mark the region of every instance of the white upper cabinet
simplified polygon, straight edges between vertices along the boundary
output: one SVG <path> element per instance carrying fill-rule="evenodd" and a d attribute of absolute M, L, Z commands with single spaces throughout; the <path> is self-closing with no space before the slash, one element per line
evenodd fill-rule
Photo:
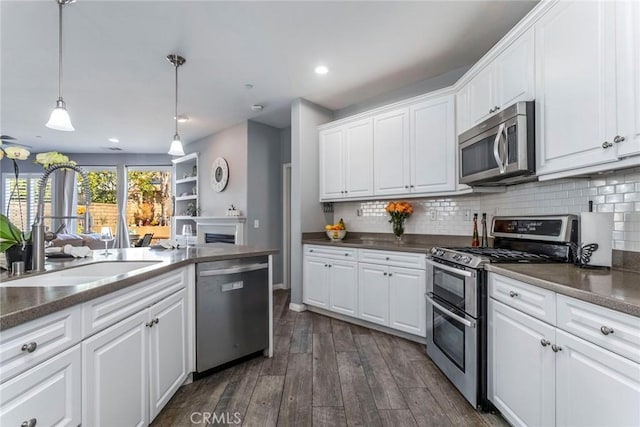
<path fill-rule="evenodd" d="M 616 32 L 617 96 L 618 130 L 612 142 L 617 144 L 619 158 L 640 153 L 640 2 L 628 1 L 616 3 Z"/>
<path fill-rule="evenodd" d="M 454 115 L 454 101 L 453 94 L 414 105 L 410 109 L 410 192 L 418 193 L 451 191 L 455 190 L 456 180 L 456 149 Z"/>
<path fill-rule="evenodd" d="M 374 116 L 374 195 L 384 195 L 404 193 L 409 191 L 410 172 L 409 167 L 409 112 L 407 107 Z"/>
<path fill-rule="evenodd" d="M 320 132 L 319 150 L 320 152 L 320 189 L 321 199 L 330 199 L 343 197 L 345 188 L 344 183 L 344 168 L 343 164 L 344 158 L 342 147 L 344 135 L 342 127 L 323 131 Z"/>
<path fill-rule="evenodd" d="M 516 102 L 533 100 L 535 96 L 534 55 L 534 43 L 533 30 L 531 28 L 512 43 L 491 62 L 489 63 L 477 74 L 458 92 L 457 97 L 458 132 L 459 134 L 480 123 L 493 114 Z"/>
<path fill-rule="evenodd" d="M 612 140 L 616 134 L 615 27 L 615 2 L 559 2 L 546 13 L 535 25 L 536 90 L 538 94 L 536 102 L 537 174 L 545 174 L 618 160 Z"/>
<path fill-rule="evenodd" d="M 321 131 L 319 144 L 320 156 L 320 188 L 321 200 L 341 199 L 347 197 L 359 197 L 372 195 L 373 185 L 373 151 L 372 120 L 368 118 L 337 127 Z"/>

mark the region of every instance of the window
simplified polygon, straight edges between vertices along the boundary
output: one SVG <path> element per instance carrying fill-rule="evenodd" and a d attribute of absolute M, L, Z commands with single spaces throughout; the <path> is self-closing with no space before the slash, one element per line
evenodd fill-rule
<path fill-rule="evenodd" d="M 99 232 L 101 226 L 109 226 L 115 233 L 118 217 L 117 198 L 116 193 L 117 185 L 116 170 L 112 167 L 86 167 L 82 167 L 87 171 L 91 190 L 91 199 L 90 212 L 93 219 L 93 223 L 92 232 Z M 77 200 L 77 211 L 78 215 L 84 215 L 84 210 L 85 196 L 82 178 L 78 173 L 76 179 L 78 195 Z"/>
<path fill-rule="evenodd" d="M 169 239 L 171 235 L 170 226 L 171 202 L 171 168 L 158 166 L 150 167 L 138 167 L 127 167 L 127 181 L 128 185 L 127 204 L 127 220 L 133 240 L 146 234 L 153 234 L 154 241 L 161 239 Z"/>
<path fill-rule="evenodd" d="M 37 210 L 38 182 L 42 174 L 40 173 L 21 173 L 16 181 L 15 175 L 8 173 L 2 174 L 3 190 L 3 213 L 8 216 L 11 222 L 23 231 L 28 231 L 35 220 Z M 45 216 L 50 216 L 52 213 L 52 182 L 55 177 L 51 177 L 47 183 L 44 195 L 45 199 L 44 212 Z M 51 227 L 51 219 L 46 219 L 44 223 L 47 227 Z"/>

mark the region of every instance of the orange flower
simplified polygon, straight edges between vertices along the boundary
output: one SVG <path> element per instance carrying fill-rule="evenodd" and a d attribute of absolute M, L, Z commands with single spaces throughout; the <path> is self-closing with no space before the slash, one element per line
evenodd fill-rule
<path fill-rule="evenodd" d="M 391 202 L 387 205 L 386 210 L 389 214 L 395 210 L 395 206 L 394 202 Z"/>

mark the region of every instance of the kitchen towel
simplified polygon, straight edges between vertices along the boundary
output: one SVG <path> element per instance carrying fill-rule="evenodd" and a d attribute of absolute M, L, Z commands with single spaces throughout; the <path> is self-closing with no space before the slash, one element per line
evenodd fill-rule
<path fill-rule="evenodd" d="M 580 238 L 581 248 L 580 254 L 582 263 L 591 266 L 596 266 L 611 267 L 612 263 L 612 235 L 614 222 L 613 219 L 613 213 L 597 212 L 586 212 L 581 214 Z M 590 245 L 594 243 L 598 245 L 596 250 Z"/>

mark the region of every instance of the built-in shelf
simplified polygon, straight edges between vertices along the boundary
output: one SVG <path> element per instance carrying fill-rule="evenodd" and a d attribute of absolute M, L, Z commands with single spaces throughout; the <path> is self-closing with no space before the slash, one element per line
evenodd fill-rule
<path fill-rule="evenodd" d="M 179 215 L 172 217 L 176 220 L 190 220 L 195 221 L 199 218 L 196 216 L 190 216 L 182 215 Z"/>
<path fill-rule="evenodd" d="M 193 177 L 189 177 L 181 179 L 176 179 L 175 183 L 178 184 L 182 184 L 186 183 L 195 182 L 197 181 L 197 176 L 191 176 Z"/>
<path fill-rule="evenodd" d="M 196 195 L 189 195 L 185 196 L 178 196 L 174 199 L 177 201 L 194 200 L 195 200 L 199 197 Z"/>

